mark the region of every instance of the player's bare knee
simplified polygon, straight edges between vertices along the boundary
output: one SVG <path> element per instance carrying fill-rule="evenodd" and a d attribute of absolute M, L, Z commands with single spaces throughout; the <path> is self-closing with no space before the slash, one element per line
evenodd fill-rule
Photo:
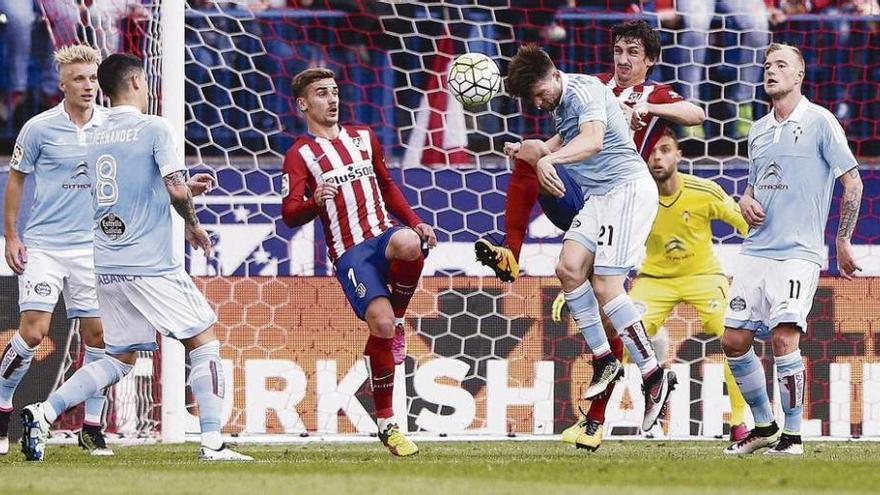
<path fill-rule="evenodd" d="M 734 331 L 725 331 L 721 339 L 721 346 L 724 354 L 728 357 L 738 357 L 746 354 L 751 346 L 751 340 L 744 337 L 740 332 Z"/>
<path fill-rule="evenodd" d="M 415 231 L 407 229 L 403 229 L 394 234 L 392 245 L 393 250 L 391 254 L 393 258 L 400 259 L 406 261 L 412 261 L 417 259 L 422 256 L 421 244 L 421 240 L 419 236 Z"/>
<path fill-rule="evenodd" d="M 596 297 L 599 302 L 603 306 L 616 297 L 624 292 L 623 281 L 622 277 L 615 276 L 611 277 L 594 275 L 591 280 L 591 281 Z"/>
<path fill-rule="evenodd" d="M 44 337 L 42 333 L 38 330 L 32 330 L 34 329 L 26 330 L 22 327 L 19 332 L 27 346 L 31 348 L 35 348 L 40 345 Z"/>
<path fill-rule="evenodd" d="M 19 332 L 22 338 L 29 347 L 33 348 L 37 347 L 48 334 L 49 328 L 49 320 L 50 314 L 29 311 L 22 313 L 21 319 L 19 327 Z"/>
<path fill-rule="evenodd" d="M 371 334 L 377 337 L 384 338 L 394 338 L 394 322 L 393 315 L 378 315 L 368 319 L 368 326 Z"/>
<path fill-rule="evenodd" d="M 788 354 L 795 351 L 799 348 L 800 334 L 800 330 L 795 325 L 778 326 L 772 333 L 771 340 L 774 355 L 781 356 Z"/>
<path fill-rule="evenodd" d="M 564 290 L 571 291 L 583 283 L 586 279 L 586 275 L 581 265 L 565 257 L 561 257 L 556 266 L 555 272 L 562 285 Z"/>
<path fill-rule="evenodd" d="M 109 355 L 119 361 L 132 366 L 135 365 L 137 358 L 137 352 L 132 351 L 122 353 Z"/>
<path fill-rule="evenodd" d="M 213 326 L 211 326 L 194 336 L 186 339 L 182 339 L 181 341 L 187 353 L 202 346 L 210 342 L 218 340 L 213 330 Z"/>
<path fill-rule="evenodd" d="M 97 318 L 80 319 L 82 337 L 85 344 L 90 347 L 99 348 L 104 347 L 103 336 L 103 329 L 99 319 Z"/>
<path fill-rule="evenodd" d="M 370 333 L 375 336 L 382 338 L 394 338 L 394 315 L 390 305 L 384 298 L 379 298 L 372 301 L 366 311 L 365 317 Z"/>

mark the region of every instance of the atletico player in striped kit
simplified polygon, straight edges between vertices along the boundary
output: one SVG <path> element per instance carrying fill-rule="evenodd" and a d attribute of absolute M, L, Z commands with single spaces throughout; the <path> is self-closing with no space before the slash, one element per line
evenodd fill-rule
<path fill-rule="evenodd" d="M 368 127 L 339 124 L 339 94 L 334 72 L 323 68 L 312 68 L 297 74 L 292 80 L 292 92 L 298 108 L 305 116 L 309 134 L 296 140 L 286 154 L 282 179 L 283 219 L 290 226 L 299 226 L 319 217 L 323 226 L 330 258 L 334 264 L 336 275 L 352 307 L 359 318 L 366 321 L 370 331 L 365 350 L 381 440 L 393 455 L 408 456 L 418 453 L 417 445 L 403 435 L 395 421 L 392 406 L 395 365 L 402 363 L 406 355 L 403 317 L 420 277 L 426 251 L 437 244 L 433 229 L 417 216 L 391 178 L 378 140 Z M 389 212 L 405 225 L 397 225 Z"/>

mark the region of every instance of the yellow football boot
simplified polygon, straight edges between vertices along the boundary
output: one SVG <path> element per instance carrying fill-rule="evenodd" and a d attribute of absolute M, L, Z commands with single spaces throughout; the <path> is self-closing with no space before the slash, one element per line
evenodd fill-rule
<path fill-rule="evenodd" d="M 573 425 L 569 427 L 562 432 L 561 437 L 562 442 L 568 444 L 575 445 L 578 437 L 585 431 L 587 420 L 583 419 Z"/>
<path fill-rule="evenodd" d="M 384 432 L 380 432 L 378 436 L 381 441 L 389 450 L 393 455 L 402 457 L 411 456 L 417 454 L 419 450 L 416 444 L 404 435 L 396 424 L 393 423 L 388 425 Z"/>
<path fill-rule="evenodd" d="M 585 449 L 592 452 L 597 450 L 601 445 L 603 438 L 604 428 L 602 424 L 597 421 L 589 419 L 585 421 L 585 426 L 583 431 L 575 440 L 575 446 L 579 449 Z"/>
<path fill-rule="evenodd" d="M 474 246 L 477 259 L 480 263 L 492 269 L 500 280 L 507 282 L 513 282 L 519 274 L 520 269 L 515 256 L 509 248 L 502 246 L 497 246 L 484 239 L 477 240 Z"/>

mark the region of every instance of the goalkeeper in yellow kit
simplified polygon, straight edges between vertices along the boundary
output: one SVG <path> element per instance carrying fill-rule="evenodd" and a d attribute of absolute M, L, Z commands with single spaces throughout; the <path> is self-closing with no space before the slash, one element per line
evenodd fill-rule
<path fill-rule="evenodd" d="M 653 343 L 659 360 L 666 355 L 667 340 L 664 331 L 658 333 L 672 309 L 680 303 L 688 303 L 698 311 L 705 332 L 720 337 L 724 330 L 724 320 L 729 284 L 719 261 L 713 252 L 711 222 L 717 219 L 728 223 L 745 236 L 748 226 L 737 204 L 720 186 L 709 180 L 678 172 L 677 165 L 682 157 L 675 134 L 668 128 L 658 140 L 649 156 L 648 167 L 658 186 L 660 207 L 646 244 L 647 256 L 629 293 L 634 302 L 645 309 L 642 320 Z M 731 403 L 731 440 L 737 441 L 749 434 L 743 420 L 745 401 L 725 361 L 725 378 Z M 564 300 L 557 299 L 553 308 L 553 319 L 560 322 Z M 602 439 L 591 439 L 598 443 Z"/>

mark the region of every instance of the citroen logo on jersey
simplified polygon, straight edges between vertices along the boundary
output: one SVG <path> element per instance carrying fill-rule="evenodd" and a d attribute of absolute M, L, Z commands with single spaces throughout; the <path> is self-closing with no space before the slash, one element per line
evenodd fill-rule
<path fill-rule="evenodd" d="M 72 183 L 66 183 L 62 184 L 62 188 L 67 190 L 74 189 L 91 189 L 91 182 L 89 179 L 89 167 L 85 161 L 80 161 L 74 168 L 73 174 L 69 177 Z"/>
<path fill-rule="evenodd" d="M 88 167 L 85 161 L 80 161 L 76 166 L 73 173 L 70 178 L 75 180 L 76 179 L 83 176 L 88 178 Z"/>
<path fill-rule="evenodd" d="M 775 161 L 771 161 L 764 175 L 762 180 L 766 181 L 773 180 L 778 183 L 782 181 L 782 169 Z"/>
<path fill-rule="evenodd" d="M 771 161 L 761 178 L 760 183 L 756 188 L 763 190 L 786 190 L 789 186 L 786 184 L 782 183 L 783 177 L 782 167 L 774 161 Z"/>
<path fill-rule="evenodd" d="M 670 254 L 677 251 L 685 251 L 685 246 L 683 241 L 674 237 L 667 242 L 666 241 L 665 247 L 666 253 Z"/>

